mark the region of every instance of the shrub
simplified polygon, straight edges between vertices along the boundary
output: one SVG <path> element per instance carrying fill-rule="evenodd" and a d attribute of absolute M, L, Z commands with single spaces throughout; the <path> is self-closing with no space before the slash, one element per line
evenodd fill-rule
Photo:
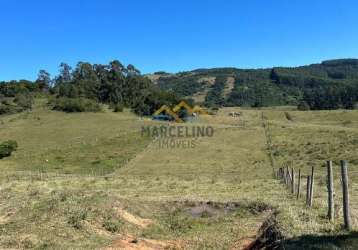
<path fill-rule="evenodd" d="M 16 150 L 18 146 L 17 142 L 12 140 L 8 140 L 10 141 L 6 141 L 1 144 L 0 145 L 0 159 L 11 156 L 12 152 Z"/>
<path fill-rule="evenodd" d="M 7 105 L 9 105 L 10 104 L 8 98 L 6 98 L 0 95 L 0 104 Z"/>
<path fill-rule="evenodd" d="M 0 103 L 0 115 L 10 114 L 14 114 L 22 111 L 24 109 L 16 105 L 7 103 Z"/>
<path fill-rule="evenodd" d="M 303 101 L 299 103 L 297 107 L 297 109 L 301 111 L 305 111 L 310 110 L 310 107 L 307 102 Z"/>
<path fill-rule="evenodd" d="M 123 112 L 124 107 L 123 104 L 115 104 L 113 107 L 113 111 L 116 112 Z"/>
<path fill-rule="evenodd" d="M 53 105 L 53 109 L 55 110 L 67 112 L 97 112 L 101 111 L 101 107 L 100 104 L 93 100 L 88 99 L 84 98 L 72 98 L 63 97 L 59 98 L 56 98 L 49 102 Z"/>
<path fill-rule="evenodd" d="M 115 233 L 119 231 L 119 229 L 120 231 L 121 221 L 114 219 L 110 216 L 109 216 L 105 218 L 102 225 L 108 232 Z"/>
<path fill-rule="evenodd" d="M 0 115 L 7 114 L 13 113 L 12 112 L 12 110 L 10 106 L 9 105 L 1 104 L 0 105 Z"/>
<path fill-rule="evenodd" d="M 14 114 L 32 108 L 33 99 L 31 95 L 27 94 L 19 94 L 14 98 L 8 98 L 0 97 L 0 115 L 9 114 Z"/>
<path fill-rule="evenodd" d="M 67 221 L 69 225 L 70 225 L 76 229 L 81 229 L 82 227 L 82 221 L 86 220 L 88 213 L 89 212 L 85 209 L 77 209 L 70 211 L 69 214 Z"/>
<path fill-rule="evenodd" d="M 27 110 L 32 108 L 33 100 L 32 96 L 29 94 L 20 94 L 16 95 L 16 96 L 14 100 L 14 104 L 15 103 L 24 110 Z"/>
<path fill-rule="evenodd" d="M 192 220 L 182 215 L 180 210 L 178 209 L 177 209 L 168 214 L 168 215 L 165 219 L 165 224 L 168 230 L 176 234 L 180 234 L 185 233 L 191 229 L 192 227 Z"/>

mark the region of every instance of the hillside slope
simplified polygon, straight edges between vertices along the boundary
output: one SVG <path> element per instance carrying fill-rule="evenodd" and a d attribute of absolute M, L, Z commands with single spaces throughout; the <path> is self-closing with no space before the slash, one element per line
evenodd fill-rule
<path fill-rule="evenodd" d="M 335 184 L 338 204 L 341 199 L 337 160 L 346 159 L 349 163 L 353 230 L 358 228 L 357 171 L 356 149 L 358 132 L 358 111 L 346 111 L 299 112 L 288 109 L 254 109 L 228 108 L 220 109 L 217 115 L 204 117 L 196 123 L 184 123 L 184 127 L 203 126 L 213 126 L 214 136 L 198 138 L 194 148 L 173 147 L 169 148 L 159 147 L 158 141 L 141 136 L 141 126 L 165 125 L 165 123 L 141 119 L 128 112 L 114 113 L 107 110 L 101 113 L 81 113 L 67 114 L 48 110 L 39 102 L 32 111 L 9 116 L 0 116 L 0 138 L 18 140 L 19 149 L 10 157 L 0 160 L 0 231 L 0 249 L 22 249 L 26 248 L 45 249 L 139 249 L 142 245 L 150 249 L 239 249 L 253 242 L 259 229 L 264 222 L 277 221 L 276 226 L 285 239 L 282 243 L 299 250 L 293 246 L 319 240 L 320 235 L 325 235 L 330 250 L 342 243 L 339 234 L 349 238 L 355 235 L 341 231 L 342 211 L 338 205 L 335 223 L 330 223 L 326 218 L 325 168 L 318 168 L 328 159 L 335 160 Z M 298 200 L 273 175 L 273 169 L 290 163 L 307 175 L 311 163 L 317 166 L 314 206 L 310 209 L 305 206 L 304 197 Z M 273 167 L 267 153 L 267 139 L 263 123 L 269 124 L 275 158 Z M 229 112 L 241 112 L 240 118 L 229 117 Z M 291 121 L 285 113 L 290 113 Z"/>
<path fill-rule="evenodd" d="M 358 100 L 358 59 L 341 59 L 337 60 L 323 61 L 322 63 L 299 67 L 290 68 L 284 67 L 279 67 L 263 69 L 248 69 L 226 68 L 201 69 L 173 74 L 169 74 L 161 72 L 148 76 L 152 81 L 165 90 L 170 90 L 184 97 L 190 97 L 199 102 L 205 103 L 210 106 L 260 106 L 283 105 L 296 105 L 303 101 L 307 102 L 313 109 L 328 109 L 335 108 L 339 106 L 349 108 L 353 107 Z M 216 79 L 222 82 L 223 88 L 213 88 Z M 347 96 L 347 92 L 353 93 Z M 222 96 L 218 99 L 214 96 Z"/>

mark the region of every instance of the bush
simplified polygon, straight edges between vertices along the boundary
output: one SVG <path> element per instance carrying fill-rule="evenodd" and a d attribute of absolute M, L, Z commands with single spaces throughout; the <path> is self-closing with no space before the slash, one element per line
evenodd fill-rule
<path fill-rule="evenodd" d="M 13 113 L 13 108 L 12 110 L 11 106 L 3 104 L 0 104 L 0 115 L 6 114 L 10 114 Z"/>
<path fill-rule="evenodd" d="M 9 114 L 14 114 L 32 108 L 33 100 L 32 96 L 29 94 L 19 94 L 14 98 L 5 98 L 0 96 L 0 115 Z"/>
<path fill-rule="evenodd" d="M 306 111 L 310 110 L 310 107 L 307 102 L 303 101 L 299 103 L 297 107 L 298 110 L 302 111 Z"/>
<path fill-rule="evenodd" d="M 33 99 L 31 95 L 29 94 L 20 94 L 16 95 L 16 96 L 14 100 L 14 104 L 15 103 L 24 110 L 32 109 Z"/>
<path fill-rule="evenodd" d="M 113 111 L 116 112 L 123 112 L 124 106 L 123 104 L 114 104 L 113 107 Z"/>
<path fill-rule="evenodd" d="M 165 219 L 165 225 L 168 231 L 170 231 L 176 234 L 182 234 L 187 232 L 192 228 L 193 222 L 193 221 L 189 219 L 189 218 L 182 215 L 180 209 L 176 209 L 169 214 L 168 215 Z"/>
<path fill-rule="evenodd" d="M 73 227 L 73 228 L 77 229 L 81 229 L 82 227 L 82 221 L 86 220 L 88 213 L 89 212 L 85 209 L 81 209 L 77 208 L 77 209 L 70 211 L 68 216 L 67 223 Z"/>
<path fill-rule="evenodd" d="M 119 231 L 121 226 L 121 221 L 114 219 L 111 217 L 109 216 L 105 218 L 102 225 L 108 232 L 115 233 Z"/>
<path fill-rule="evenodd" d="M 23 108 L 20 107 L 12 103 L 12 104 L 8 101 L 2 101 L 0 104 L 0 115 L 9 114 L 14 114 L 23 111 Z"/>
<path fill-rule="evenodd" d="M 53 109 L 55 110 L 67 112 L 97 112 L 101 111 L 101 107 L 100 104 L 93 100 L 88 99 L 84 98 L 72 98 L 63 97 L 55 99 L 54 99 L 49 103 L 53 105 Z"/>
<path fill-rule="evenodd" d="M 12 140 L 8 140 L 10 141 L 6 141 L 1 144 L 0 145 L 0 159 L 11 156 L 12 152 L 16 150 L 18 146 L 17 142 Z"/>

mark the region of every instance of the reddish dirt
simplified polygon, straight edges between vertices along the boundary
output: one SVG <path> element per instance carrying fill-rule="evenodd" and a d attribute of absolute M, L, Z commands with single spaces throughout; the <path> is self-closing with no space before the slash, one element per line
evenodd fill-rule
<path fill-rule="evenodd" d="M 117 207 L 116 206 L 115 211 L 119 214 L 117 215 L 130 223 L 135 225 L 141 228 L 146 228 L 154 223 L 153 222 L 153 221 L 149 219 L 144 219 L 134 215 L 128 212 L 121 208 Z"/>
<path fill-rule="evenodd" d="M 170 250 L 179 249 L 183 249 L 178 242 L 170 241 L 163 241 L 155 240 L 151 239 L 137 238 L 131 235 L 125 235 L 118 239 L 113 242 L 111 246 L 107 247 L 102 250 L 115 250 L 119 249 L 134 250 L 165 250 L 172 249 Z"/>
<path fill-rule="evenodd" d="M 239 249 L 246 250 L 250 250 L 255 243 L 256 239 L 256 235 L 254 235 L 250 236 L 244 237 L 240 239 L 232 246 L 231 250 L 235 250 Z"/>

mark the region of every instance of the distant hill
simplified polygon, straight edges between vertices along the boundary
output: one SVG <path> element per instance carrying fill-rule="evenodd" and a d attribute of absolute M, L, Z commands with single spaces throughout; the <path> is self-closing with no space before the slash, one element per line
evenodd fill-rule
<path fill-rule="evenodd" d="M 198 102 L 204 103 L 209 106 L 259 106 L 282 105 L 297 105 L 301 103 L 313 109 L 353 108 L 358 101 L 358 59 L 340 59 L 324 61 L 321 63 L 298 67 L 278 67 L 263 69 L 214 68 L 212 69 L 198 69 L 191 71 L 172 74 L 164 72 L 158 72 L 147 76 L 154 83 L 164 90 L 172 91 L 182 97 L 188 97 L 193 99 Z"/>

